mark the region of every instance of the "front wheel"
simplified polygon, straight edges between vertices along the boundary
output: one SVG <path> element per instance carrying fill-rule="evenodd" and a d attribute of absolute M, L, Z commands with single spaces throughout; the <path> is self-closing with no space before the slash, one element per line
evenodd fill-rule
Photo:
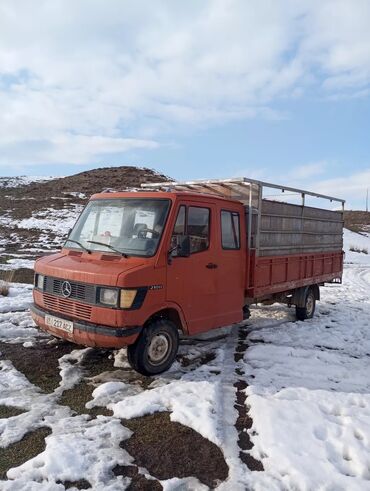
<path fill-rule="evenodd" d="M 313 317 L 315 310 L 316 302 L 316 298 L 314 293 L 312 289 L 309 289 L 306 295 L 304 307 L 300 307 L 296 306 L 296 316 L 298 320 L 302 320 L 303 321 L 307 319 L 309 319 Z"/>
<path fill-rule="evenodd" d="M 133 345 L 129 345 L 127 349 L 128 360 L 132 368 L 143 375 L 154 375 L 159 374 L 167 370 L 172 364 L 175 358 L 178 349 L 179 339 L 177 328 L 174 323 L 166 319 L 156 319 L 147 326 L 143 330 L 138 339 Z"/>

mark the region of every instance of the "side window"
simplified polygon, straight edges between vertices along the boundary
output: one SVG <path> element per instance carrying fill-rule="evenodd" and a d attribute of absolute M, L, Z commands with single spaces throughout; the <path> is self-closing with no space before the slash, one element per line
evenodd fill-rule
<path fill-rule="evenodd" d="M 239 213 L 222 210 L 221 213 L 221 227 L 222 245 L 223 249 L 240 249 L 240 222 Z"/>
<path fill-rule="evenodd" d="M 190 237 L 191 253 L 199 252 L 208 249 L 209 245 L 210 217 L 210 211 L 208 208 L 194 207 L 188 207 L 188 214 L 187 233 Z"/>
<path fill-rule="evenodd" d="M 178 243 L 178 237 L 186 234 L 189 235 L 190 241 L 190 247 L 191 253 L 201 252 L 209 248 L 210 215 L 210 210 L 207 208 L 189 206 L 188 209 L 182 204 L 179 209 L 177 217 L 171 237 L 171 248 L 175 248 Z M 176 251 L 173 251 L 173 256 L 176 256 Z"/>

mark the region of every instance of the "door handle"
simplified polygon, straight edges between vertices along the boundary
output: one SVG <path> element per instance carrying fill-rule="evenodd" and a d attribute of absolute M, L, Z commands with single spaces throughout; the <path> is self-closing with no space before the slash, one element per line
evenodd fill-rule
<path fill-rule="evenodd" d="M 206 266 L 206 268 L 211 269 L 215 269 L 219 266 L 217 264 L 213 263 L 208 263 Z"/>

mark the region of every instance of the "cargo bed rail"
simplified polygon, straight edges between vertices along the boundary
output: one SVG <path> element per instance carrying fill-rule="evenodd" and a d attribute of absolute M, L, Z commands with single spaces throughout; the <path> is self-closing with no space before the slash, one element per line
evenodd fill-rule
<path fill-rule="evenodd" d="M 345 200 L 335 197 L 287 186 L 252 179 L 244 177 L 225 179 L 198 180 L 178 182 L 174 181 L 169 181 L 158 183 L 146 183 L 141 185 L 143 189 L 148 189 L 162 191 L 173 191 L 194 192 L 238 200 L 244 204 L 246 208 L 248 250 L 255 250 L 256 255 L 273 255 L 279 250 L 284 250 L 288 253 L 315 251 L 322 249 L 328 250 L 336 249 L 342 245 L 343 212 Z M 285 204 L 282 199 L 277 201 L 263 198 L 263 192 L 264 188 L 278 189 L 283 193 L 287 191 L 301 196 L 301 205 Z M 306 196 L 308 196 L 341 204 L 341 211 L 337 212 L 306 206 Z M 336 239 L 329 241 L 326 235 Z M 298 235 L 301 242 L 295 241 Z M 325 241 L 319 241 L 321 236 Z M 283 234 L 285 239 L 280 239 Z"/>
<path fill-rule="evenodd" d="M 158 183 L 147 183 L 141 184 L 141 188 L 165 191 L 185 191 L 196 192 L 220 196 L 231 199 L 236 199 L 243 202 L 245 205 L 249 204 L 251 198 L 251 194 L 255 196 L 258 194 L 259 190 L 263 191 L 263 188 L 268 188 L 277 189 L 283 192 L 287 191 L 290 192 L 300 194 L 302 199 L 302 206 L 305 206 L 305 197 L 310 196 L 335 202 L 341 203 L 343 210 L 345 201 L 346 200 L 314 192 L 267 182 L 243 177 L 238 178 L 203 180 L 181 181 L 169 181 Z"/>

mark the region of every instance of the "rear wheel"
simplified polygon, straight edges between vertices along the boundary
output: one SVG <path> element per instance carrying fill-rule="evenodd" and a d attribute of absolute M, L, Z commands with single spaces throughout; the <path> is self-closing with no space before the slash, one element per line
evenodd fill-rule
<path fill-rule="evenodd" d="M 314 314 L 315 310 L 316 302 L 316 298 L 314 292 L 312 288 L 310 288 L 307 292 L 305 299 L 305 303 L 303 307 L 300 307 L 296 306 L 296 316 L 298 320 L 304 320 L 312 318 Z"/>
<path fill-rule="evenodd" d="M 128 356 L 128 360 L 132 368 L 144 375 L 153 375 L 161 373 L 167 370 L 172 364 L 175 358 L 178 349 L 179 339 L 177 328 L 174 323 L 166 319 L 158 319 L 153 321 L 143 330 L 138 339 L 133 345 L 128 346 L 127 352 Z"/>

